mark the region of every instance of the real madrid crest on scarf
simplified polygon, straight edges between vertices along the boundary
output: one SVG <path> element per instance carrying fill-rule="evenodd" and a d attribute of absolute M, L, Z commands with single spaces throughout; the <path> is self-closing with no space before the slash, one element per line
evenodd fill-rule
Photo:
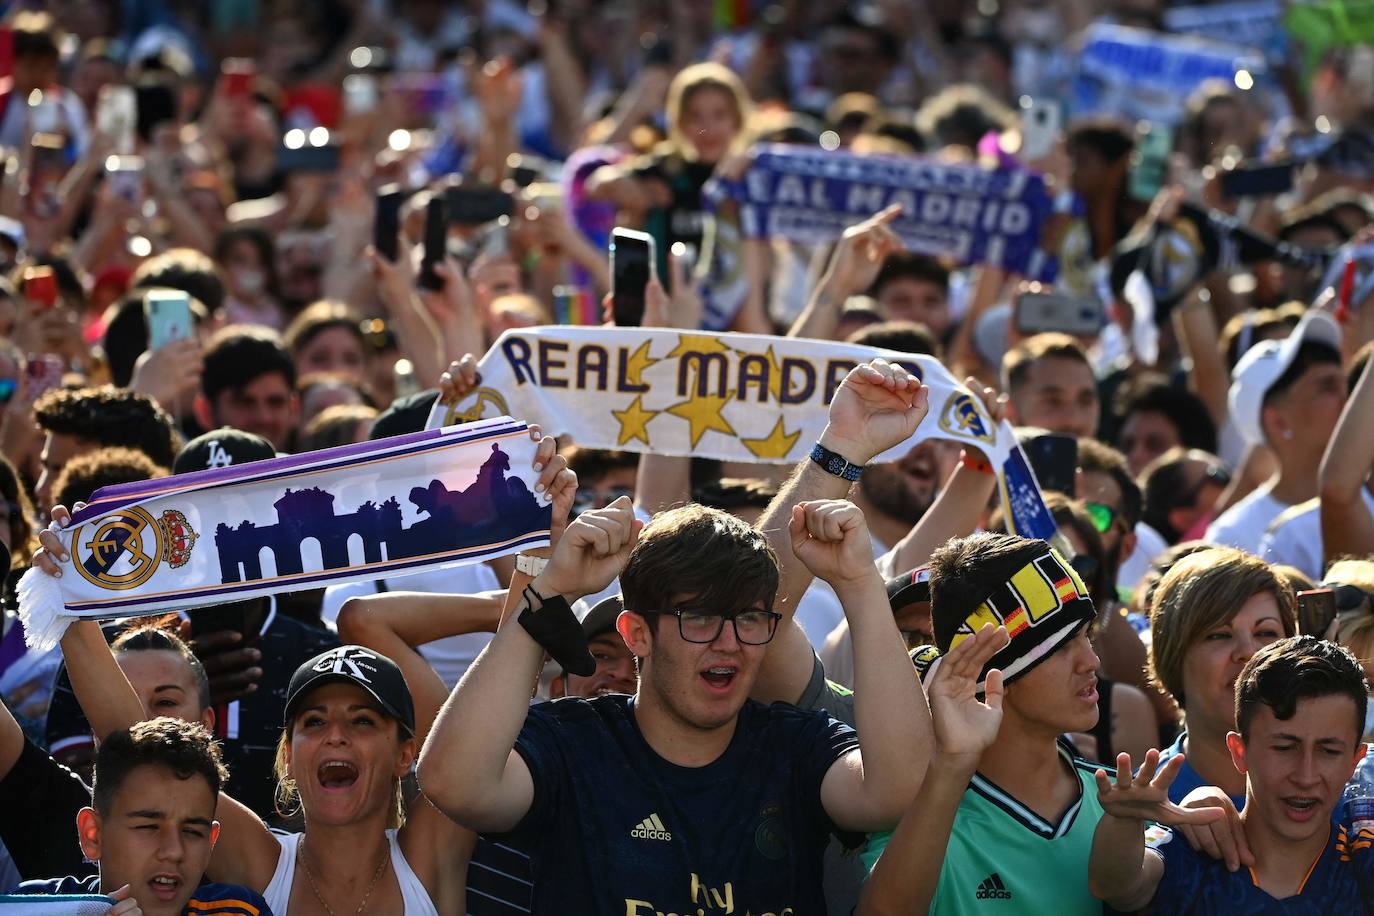
<path fill-rule="evenodd" d="M 550 510 L 545 497 L 535 496 L 531 464 L 535 448 L 524 423 L 502 418 L 306 454 L 103 488 L 59 536 L 71 552 L 75 573 L 56 580 L 35 569 L 25 575 L 18 590 L 27 639 L 35 646 L 55 643 L 67 619 L 117 617 L 183 609 L 274 593 L 478 562 L 548 542 Z"/>

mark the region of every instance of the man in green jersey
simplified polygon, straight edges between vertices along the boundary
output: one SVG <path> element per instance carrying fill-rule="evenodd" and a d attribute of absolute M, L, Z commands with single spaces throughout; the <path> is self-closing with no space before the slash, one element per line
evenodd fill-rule
<path fill-rule="evenodd" d="M 894 834 L 873 834 L 863 855 L 871 870 L 859 914 L 930 912 L 939 916 L 985 912 L 994 905 L 1005 911 L 1100 915 L 1102 905 L 1088 891 L 1087 874 L 1094 829 L 1102 814 L 1093 777 L 1098 765 L 1082 760 L 1061 734 L 1090 731 L 1097 721 L 1097 659 L 1087 634 L 1095 612 L 1081 578 L 1047 543 L 1014 536 L 982 533 L 949 542 L 931 557 L 931 609 L 936 646 L 917 651 L 917 665 L 927 664 L 938 748 L 916 799 Z M 995 638 L 1001 647 L 988 658 L 980 644 L 966 650 L 961 645 Z"/>

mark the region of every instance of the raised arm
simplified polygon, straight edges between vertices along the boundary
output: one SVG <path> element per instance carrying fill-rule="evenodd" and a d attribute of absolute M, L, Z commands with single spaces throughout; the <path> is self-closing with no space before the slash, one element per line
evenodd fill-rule
<path fill-rule="evenodd" d="M 1183 764 L 1183 755 L 1175 755 L 1159 770 L 1159 752 L 1152 749 L 1147 754 L 1138 774 L 1132 776 L 1131 757 L 1127 754 L 1118 754 L 1115 784 L 1101 768 L 1096 773 L 1099 799 L 1104 811 L 1095 832 L 1089 866 L 1089 891 L 1118 911 L 1135 911 L 1145 908 L 1154 897 L 1164 874 L 1163 859 L 1145 848 L 1144 833 L 1146 820 L 1170 825 L 1211 823 L 1225 817 L 1220 808 L 1181 808 L 1169 802 L 1167 792 Z"/>
<path fill-rule="evenodd" d="M 841 310 L 848 297 L 865 291 L 871 286 L 888 254 L 904 249 L 902 243 L 889 224 L 903 212 L 901 205 L 895 204 L 863 221 L 847 228 L 836 245 L 825 272 L 803 311 L 788 331 L 786 336 L 833 340 Z"/>
<path fill-rule="evenodd" d="M 793 553 L 816 575 L 832 585 L 849 621 L 857 663 L 854 690 L 855 725 L 861 747 L 832 765 L 821 786 L 822 801 L 832 820 L 843 829 L 869 831 L 892 827 L 919 788 L 931 750 L 930 712 L 919 681 L 913 674 L 905 646 L 891 612 L 884 584 L 872 560 L 871 539 L 861 509 L 846 500 L 808 502 L 794 508 L 789 530 Z"/>
<path fill-rule="evenodd" d="M 856 916 L 907 916 L 928 911 L 937 887 L 958 806 L 983 753 L 996 739 L 1001 721 L 1002 684 L 1000 671 L 990 671 L 986 680 L 986 701 L 977 698 L 978 677 L 989 659 L 1007 643 L 1006 631 L 988 624 L 972 637 L 964 640 L 943 657 L 930 680 L 929 693 L 937 748 L 920 789 L 889 840 L 865 884 Z"/>
<path fill-rule="evenodd" d="M 526 763 L 513 749 L 527 716 L 529 699 L 544 660 L 544 648 L 530 636 L 518 618 L 527 608 L 537 616 L 554 597 L 562 596 L 570 602 L 605 588 L 621 571 L 642 525 L 634 519 L 630 500 L 623 496 L 605 509 L 585 512 L 567 527 L 546 568 L 524 590 L 515 609 L 445 703 L 420 755 L 418 776 L 422 791 L 437 808 L 462 825 L 481 832 L 504 832 L 518 825 L 535 799 L 533 780 Z"/>
<path fill-rule="evenodd" d="M 1374 360 L 1369 360 L 1344 408 L 1328 445 L 1320 469 L 1320 511 L 1324 554 L 1327 559 L 1347 555 L 1363 555 L 1374 552 L 1374 521 L 1362 496 L 1374 459 L 1374 424 L 1369 421 L 1374 412 Z M 1367 303 L 1365 308 L 1374 308 L 1374 303 Z"/>
<path fill-rule="evenodd" d="M 851 490 L 851 482 L 829 473 L 809 458 L 802 461 L 756 524 L 778 556 L 781 577 L 774 609 L 784 617 L 767 652 L 752 696 L 794 702 L 806 687 L 813 669 L 813 652 L 807 638 L 793 618 L 800 599 L 810 585 L 813 573 L 794 556 L 789 530 L 795 507 L 807 501 L 844 498 Z M 818 442 L 855 465 L 865 466 L 876 456 L 911 437 L 927 411 L 927 392 L 918 380 L 902 368 L 877 359 L 852 369 L 834 394 L 829 410 L 829 421 Z"/>

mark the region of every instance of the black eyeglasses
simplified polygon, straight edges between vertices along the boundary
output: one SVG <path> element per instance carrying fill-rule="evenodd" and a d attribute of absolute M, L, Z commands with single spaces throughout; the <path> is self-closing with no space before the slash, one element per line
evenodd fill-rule
<path fill-rule="evenodd" d="M 680 634 L 685 641 L 698 644 L 708 644 L 715 641 L 723 632 L 725 621 L 730 620 L 739 643 L 751 645 L 769 644 L 783 615 L 772 611 L 753 608 L 718 614 L 708 613 L 693 609 L 681 608 L 669 610 L 640 612 L 646 616 L 652 614 L 676 616 Z"/>

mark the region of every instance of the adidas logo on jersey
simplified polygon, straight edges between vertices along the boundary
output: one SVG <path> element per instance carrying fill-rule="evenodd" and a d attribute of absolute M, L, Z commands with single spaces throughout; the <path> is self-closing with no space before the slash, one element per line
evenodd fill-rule
<path fill-rule="evenodd" d="M 1012 894 L 1004 885 L 998 873 L 992 873 L 980 883 L 975 898 L 980 900 L 989 899 L 1009 900 L 1012 898 Z"/>
<path fill-rule="evenodd" d="M 671 841 L 672 835 L 666 828 L 657 814 L 653 813 L 639 824 L 633 828 L 630 835 L 635 838 L 651 840 Z"/>

